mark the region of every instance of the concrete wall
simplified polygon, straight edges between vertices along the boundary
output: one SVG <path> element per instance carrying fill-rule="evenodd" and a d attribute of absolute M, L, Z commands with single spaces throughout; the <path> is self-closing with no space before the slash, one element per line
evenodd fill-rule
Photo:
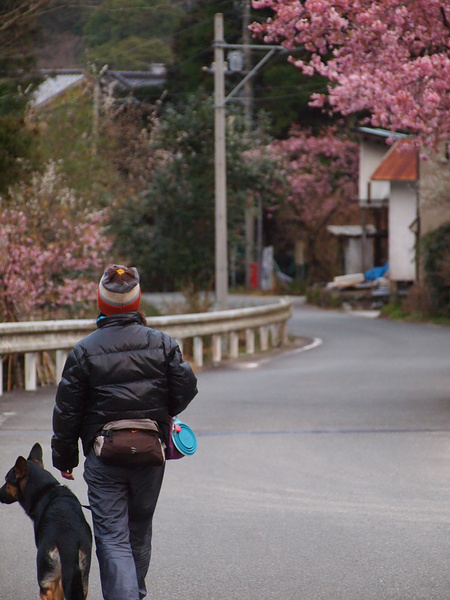
<path fill-rule="evenodd" d="M 446 155 L 444 147 L 438 154 L 430 154 L 428 161 L 424 160 L 420 160 L 420 182 L 419 193 L 421 224 L 421 234 L 423 235 L 434 230 L 443 224 L 450 221 L 450 162 Z"/>
<path fill-rule="evenodd" d="M 413 226 L 417 216 L 416 201 L 416 192 L 415 185 L 410 183 L 398 182 L 391 182 L 391 192 L 389 204 L 389 276 L 392 281 L 414 281 L 416 277 L 415 254 L 415 234 L 410 227 Z"/>

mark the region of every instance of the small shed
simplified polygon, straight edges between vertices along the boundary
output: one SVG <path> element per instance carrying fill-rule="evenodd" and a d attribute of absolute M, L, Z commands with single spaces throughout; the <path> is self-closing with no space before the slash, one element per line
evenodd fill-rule
<path fill-rule="evenodd" d="M 351 274 L 363 272 L 368 269 L 373 268 L 374 264 L 374 239 L 377 234 L 375 226 L 371 224 L 367 224 L 364 230 L 362 225 L 329 225 L 327 228 L 329 232 L 338 238 L 340 257 L 344 274 Z"/>

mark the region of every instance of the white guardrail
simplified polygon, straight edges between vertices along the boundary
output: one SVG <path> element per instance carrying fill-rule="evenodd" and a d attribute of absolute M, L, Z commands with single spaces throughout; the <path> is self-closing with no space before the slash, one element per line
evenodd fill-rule
<path fill-rule="evenodd" d="M 265 351 L 269 349 L 269 344 L 275 346 L 286 342 L 286 323 L 292 313 L 292 301 L 288 299 L 281 299 L 276 303 L 245 308 L 204 313 L 151 317 L 147 319 L 150 327 L 165 332 L 175 338 L 183 351 L 183 342 L 188 339 L 193 339 L 193 362 L 198 368 L 204 365 L 204 337 L 212 336 L 212 362 L 218 364 L 222 359 L 222 348 L 226 346 L 228 358 L 237 358 L 239 354 L 239 332 L 245 332 L 245 351 L 249 356 L 255 352 L 255 337 L 258 330 L 260 350 Z M 36 367 L 38 354 L 42 352 L 56 351 L 56 381 L 59 381 L 68 352 L 74 345 L 96 328 L 95 320 L 74 320 L 35 321 L 12 323 L 0 323 L 0 358 L 12 354 L 24 354 L 25 390 L 33 391 L 37 389 Z M 0 367 L 0 395 L 3 395 L 3 369 Z M 226 336 L 230 336 L 226 345 L 222 343 Z"/>

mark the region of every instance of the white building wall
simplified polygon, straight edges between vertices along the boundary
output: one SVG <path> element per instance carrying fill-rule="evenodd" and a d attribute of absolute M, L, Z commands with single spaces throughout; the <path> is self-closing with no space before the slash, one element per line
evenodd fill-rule
<path fill-rule="evenodd" d="M 380 143 L 375 143 L 364 140 L 360 142 L 360 157 L 359 180 L 359 197 L 361 201 L 367 201 L 369 197 L 369 188 L 368 183 L 371 176 L 389 150 L 387 145 Z M 370 183 L 370 199 L 375 200 L 388 199 L 390 191 L 390 182 L 386 181 L 375 181 Z"/>
<path fill-rule="evenodd" d="M 416 193 L 414 185 L 410 183 L 392 182 L 389 204 L 389 276 L 392 281 L 415 281 L 415 234 L 410 228 L 415 222 L 417 213 L 416 208 Z"/>

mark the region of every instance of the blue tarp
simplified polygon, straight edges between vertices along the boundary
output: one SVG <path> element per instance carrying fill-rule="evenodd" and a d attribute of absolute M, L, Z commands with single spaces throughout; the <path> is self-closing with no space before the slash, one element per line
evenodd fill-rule
<path fill-rule="evenodd" d="M 389 263 L 387 263 L 383 266 L 379 267 L 375 267 L 365 272 L 365 280 L 370 281 L 374 281 L 380 278 L 385 276 L 388 271 L 389 267 Z"/>

